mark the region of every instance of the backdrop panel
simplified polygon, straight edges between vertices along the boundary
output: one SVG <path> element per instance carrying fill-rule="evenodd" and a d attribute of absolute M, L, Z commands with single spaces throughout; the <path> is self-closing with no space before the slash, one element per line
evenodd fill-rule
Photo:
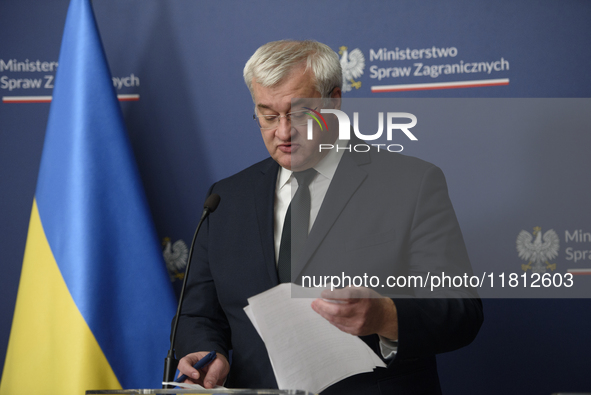
<path fill-rule="evenodd" d="M 588 49 L 591 32 L 591 3 L 578 1 L 395 1 L 324 1 L 274 2 L 268 1 L 94 0 L 95 12 L 118 94 L 136 95 L 121 104 L 159 238 L 189 242 L 208 188 L 214 182 L 268 156 L 252 119 L 253 103 L 242 79 L 242 67 L 251 54 L 264 42 L 288 38 L 321 40 L 346 59 L 357 49 L 364 55 L 362 74 L 348 75 L 345 98 L 589 98 L 591 94 L 591 53 Z M 515 243 L 520 231 L 555 230 L 561 241 L 556 270 L 590 268 L 591 242 L 588 203 L 588 102 L 577 101 L 568 122 L 552 116 L 552 110 L 519 121 L 489 118 L 513 126 L 495 133 L 479 127 L 488 120 L 472 120 L 470 132 L 461 132 L 456 128 L 442 128 L 436 133 L 420 135 L 416 146 L 405 145 L 405 153 L 429 159 L 443 168 L 474 266 L 495 265 L 523 272 Z M 51 94 L 68 1 L 1 0 L 0 9 L 0 289 L 0 356 L 6 352 L 49 106 L 45 97 Z M 584 371 L 591 348 L 583 329 L 589 327 L 590 300 L 485 300 L 485 324 L 473 346 L 438 358 L 443 387 L 447 393 L 543 393 L 590 390 L 591 383 Z"/>

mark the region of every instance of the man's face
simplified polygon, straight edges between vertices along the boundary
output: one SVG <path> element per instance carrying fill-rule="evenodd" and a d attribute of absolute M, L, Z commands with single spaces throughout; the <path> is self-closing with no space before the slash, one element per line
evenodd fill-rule
<path fill-rule="evenodd" d="M 302 171 L 314 166 L 325 156 L 328 151 L 319 152 L 319 144 L 333 144 L 338 135 L 338 128 L 334 127 L 322 132 L 315 129 L 312 141 L 306 138 L 306 126 L 292 127 L 291 122 L 285 118 L 281 118 L 278 126 L 274 128 L 261 130 L 264 142 L 272 158 L 282 167 L 295 171 Z M 257 115 L 284 115 L 293 111 L 301 110 L 301 108 L 292 108 L 292 99 L 299 98 L 320 98 L 321 96 L 314 86 L 312 74 L 309 70 L 304 73 L 304 67 L 298 67 L 291 72 L 283 83 L 275 87 L 265 88 L 253 80 L 253 86 L 254 98 Z M 341 92 L 339 88 L 335 88 L 332 97 L 341 98 Z"/>

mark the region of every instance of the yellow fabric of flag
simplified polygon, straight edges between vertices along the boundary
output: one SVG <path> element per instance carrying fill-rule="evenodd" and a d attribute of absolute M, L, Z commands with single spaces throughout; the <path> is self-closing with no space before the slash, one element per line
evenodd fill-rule
<path fill-rule="evenodd" d="M 0 388 L 0 395 L 37 394 L 73 394 L 80 395 L 89 389 L 117 389 L 122 388 L 96 340 L 75 304 L 67 288 L 47 241 L 40 218 L 36 202 L 34 202 L 32 210 L 24 259 L 11 333 Z M 51 365 L 42 364 L 38 361 L 49 361 Z"/>

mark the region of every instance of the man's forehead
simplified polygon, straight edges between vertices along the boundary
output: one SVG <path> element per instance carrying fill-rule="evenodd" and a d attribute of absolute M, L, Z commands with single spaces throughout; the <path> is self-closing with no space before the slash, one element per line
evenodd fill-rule
<path fill-rule="evenodd" d="M 283 91 L 274 87 L 270 88 L 266 88 L 258 84 L 253 83 L 254 91 L 253 98 L 255 103 L 255 107 L 259 109 L 266 109 L 277 110 L 279 106 L 284 109 L 296 107 L 300 107 L 309 103 L 315 97 L 317 98 L 321 96 L 313 84 L 306 86 L 298 85 L 292 89 L 286 89 Z"/>
<path fill-rule="evenodd" d="M 300 107 L 305 105 L 309 105 L 312 99 L 310 98 L 291 98 L 291 106 L 294 107 Z M 271 109 L 271 106 L 264 103 L 256 103 L 256 107 L 262 109 Z"/>

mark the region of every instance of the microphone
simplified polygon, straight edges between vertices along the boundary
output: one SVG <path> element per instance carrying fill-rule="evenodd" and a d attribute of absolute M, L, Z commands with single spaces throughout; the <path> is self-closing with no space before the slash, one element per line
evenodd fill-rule
<path fill-rule="evenodd" d="M 217 194 L 211 194 L 206 200 L 204 204 L 204 208 L 203 215 L 206 216 L 210 213 L 214 212 L 219 204 L 221 200 L 219 195 Z"/>
<path fill-rule="evenodd" d="M 174 348 L 175 344 L 177 330 L 187 282 L 195 244 L 198 233 L 203 222 L 209 214 L 215 211 L 220 202 L 220 196 L 217 194 L 212 194 L 206 199 L 201 217 L 196 229 L 191 245 L 180 295 L 176 314 L 173 323 L 170 348 L 165 359 L 163 382 L 170 382 L 174 381 L 174 376 L 178 365 L 178 361 L 175 356 L 175 352 Z M 163 385 L 163 389 L 174 388 L 174 386 L 168 385 Z"/>

